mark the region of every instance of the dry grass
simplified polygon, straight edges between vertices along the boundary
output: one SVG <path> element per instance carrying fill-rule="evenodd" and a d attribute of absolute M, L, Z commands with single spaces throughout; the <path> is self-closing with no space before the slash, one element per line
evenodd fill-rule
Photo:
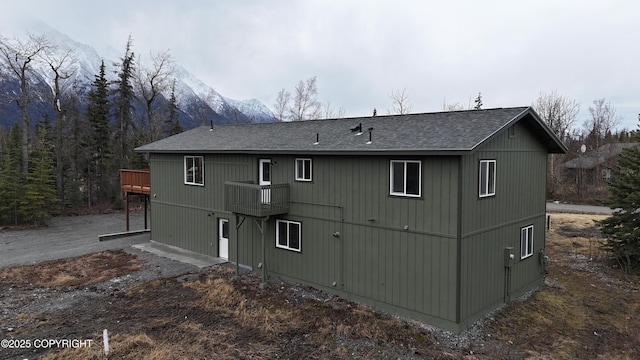
<path fill-rule="evenodd" d="M 34 265 L 18 266 L 0 269 L 0 283 L 16 285 L 31 285 L 48 287 L 55 286 L 86 286 L 95 284 L 136 271 L 141 267 L 138 258 L 134 255 L 120 250 L 116 251 L 107 251 L 74 258 L 42 262 Z"/>
<path fill-rule="evenodd" d="M 545 286 L 526 299 L 515 301 L 496 313 L 484 326 L 482 335 L 460 348 L 439 345 L 440 337 L 416 324 L 371 311 L 365 307 L 336 297 L 322 300 L 300 296 L 300 286 L 295 292 L 289 284 L 271 282 L 268 289 L 259 290 L 260 277 L 247 275 L 235 280 L 231 268 L 217 268 L 198 275 L 197 279 L 181 282 L 173 278 L 150 281 L 130 289 L 120 303 L 114 302 L 113 308 L 123 313 L 121 326 L 112 330 L 110 359 L 229 359 L 248 358 L 373 359 L 396 358 L 461 359 L 640 359 L 640 277 L 627 275 L 612 267 L 598 247 L 599 239 L 593 220 L 604 217 L 592 215 L 552 214 L 551 229 L 547 234 L 548 273 Z M 101 334 L 92 329 L 86 333 L 76 332 L 80 337 L 95 339 L 91 349 L 51 350 L 43 359 L 103 359 Z M 61 272 L 47 278 L 52 282 L 68 283 L 74 272 Z M 27 271 L 14 269 L 15 276 L 0 272 L 0 278 L 26 278 Z M 90 308 L 83 316 L 77 310 L 72 313 L 88 323 L 94 315 Z M 33 315 L 20 313 L 21 318 L 28 319 Z M 102 261 L 114 260 L 103 256 Z M 49 319 L 45 324 L 56 323 Z M 315 291 L 305 287 L 306 292 Z"/>
<path fill-rule="evenodd" d="M 598 248 L 600 241 L 594 221 L 605 217 L 597 215 L 553 214 L 552 226 L 547 235 L 547 253 L 550 257 L 548 269 L 547 285 L 527 300 L 515 302 L 499 313 L 491 329 L 501 341 L 510 342 L 533 358 L 573 359 L 580 358 L 632 359 L 640 355 L 640 305 L 638 290 L 639 276 L 627 276 L 610 265 L 605 254 Z"/>

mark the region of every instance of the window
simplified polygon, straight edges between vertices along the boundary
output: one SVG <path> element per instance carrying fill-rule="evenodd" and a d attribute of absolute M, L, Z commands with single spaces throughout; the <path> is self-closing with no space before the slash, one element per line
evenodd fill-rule
<path fill-rule="evenodd" d="M 301 246 L 301 223 L 293 221 L 285 220 L 276 220 L 276 247 L 300 252 Z"/>
<path fill-rule="evenodd" d="M 421 171 L 421 161 L 400 161 L 392 160 L 390 166 L 390 194 L 393 195 L 415 197 L 420 197 Z"/>
<path fill-rule="evenodd" d="M 527 258 L 533 254 L 533 225 L 529 225 L 521 229 L 521 259 Z"/>
<path fill-rule="evenodd" d="M 495 184 L 496 164 L 496 160 L 480 160 L 479 183 L 479 196 L 482 197 L 495 196 Z"/>
<path fill-rule="evenodd" d="M 311 159 L 297 158 L 295 164 L 295 180 L 300 181 L 312 181 L 312 163 Z"/>
<path fill-rule="evenodd" d="M 184 171 L 185 169 L 184 178 L 185 184 L 194 185 L 204 185 L 204 162 L 202 156 L 184 156 Z"/>

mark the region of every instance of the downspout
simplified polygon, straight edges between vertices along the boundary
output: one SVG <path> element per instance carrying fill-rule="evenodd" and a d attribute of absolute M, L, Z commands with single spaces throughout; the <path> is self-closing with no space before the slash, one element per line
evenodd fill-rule
<path fill-rule="evenodd" d="M 258 221 L 258 219 L 255 219 L 256 224 L 261 234 L 262 260 L 261 264 L 262 272 L 262 281 L 259 288 L 263 289 L 267 287 L 266 260 L 266 253 L 265 238 L 265 234 L 264 236 L 266 221 L 270 218 L 268 217 L 262 218 Z"/>
<path fill-rule="evenodd" d="M 240 227 L 239 221 L 239 217 L 236 213 L 235 216 L 235 231 L 236 251 L 236 277 L 240 278 L 239 277 L 240 275 L 239 268 L 239 225 Z"/>
<path fill-rule="evenodd" d="M 460 324 L 461 320 L 461 282 L 462 248 L 462 227 L 463 205 L 462 201 L 463 197 L 463 164 L 463 157 L 458 155 L 458 191 L 457 193 L 458 197 L 457 201 L 458 205 L 457 214 L 457 230 L 456 239 L 457 243 L 456 276 L 456 313 L 455 318 L 456 324 Z"/>

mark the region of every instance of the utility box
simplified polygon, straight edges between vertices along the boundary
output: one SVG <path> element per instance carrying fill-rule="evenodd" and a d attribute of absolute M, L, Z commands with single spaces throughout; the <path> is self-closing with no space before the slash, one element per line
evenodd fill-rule
<path fill-rule="evenodd" d="M 513 247 L 506 247 L 504 250 L 504 266 L 508 268 L 511 268 L 515 262 L 515 255 L 513 251 Z"/>

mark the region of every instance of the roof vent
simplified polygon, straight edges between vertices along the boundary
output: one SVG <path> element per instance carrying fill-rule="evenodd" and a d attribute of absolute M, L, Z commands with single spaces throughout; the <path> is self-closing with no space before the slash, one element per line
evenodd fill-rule
<path fill-rule="evenodd" d="M 371 127 L 369 129 L 368 127 L 369 137 L 369 141 L 366 142 L 367 146 L 368 145 L 372 143 L 372 132 L 374 129 L 375 128 Z"/>
<path fill-rule="evenodd" d="M 352 128 L 351 127 L 351 132 L 356 132 L 356 135 L 362 135 L 362 123 L 358 123 L 360 124 L 356 126 Z"/>
<path fill-rule="evenodd" d="M 318 145 L 319 143 L 319 133 L 316 133 L 316 141 L 312 144 L 314 145 Z"/>

